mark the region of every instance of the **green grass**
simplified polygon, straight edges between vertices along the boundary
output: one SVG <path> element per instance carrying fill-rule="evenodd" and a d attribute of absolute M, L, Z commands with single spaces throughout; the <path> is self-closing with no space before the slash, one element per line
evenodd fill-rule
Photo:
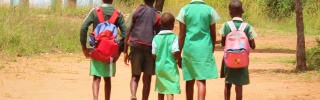
<path fill-rule="evenodd" d="M 37 53 L 56 52 L 80 52 L 79 31 L 83 20 L 92 8 L 81 8 L 79 9 L 75 7 L 63 8 L 59 7 L 59 3 L 50 9 L 31 9 L 23 6 L 13 7 L 9 7 L 1 6 L 0 9 L 0 41 L 0 53 L 12 55 L 20 54 L 25 55 L 29 55 Z M 268 34 L 269 30 L 275 30 L 286 35 L 295 35 L 295 18 L 294 13 L 289 17 L 281 19 L 274 19 L 267 17 L 271 14 L 266 13 L 263 8 L 267 5 L 263 5 L 259 2 L 252 0 L 242 0 L 245 12 L 243 18 L 248 22 L 262 30 L 259 34 Z M 305 34 L 313 36 L 319 35 L 320 31 L 320 10 L 309 11 L 312 7 L 305 5 L 305 14 L 304 18 L 305 24 Z M 217 22 L 220 24 L 231 19 L 228 10 L 228 0 L 205 0 L 207 4 L 213 6 L 220 16 L 222 18 Z M 170 12 L 177 16 L 182 7 L 190 2 L 190 0 L 165 0 L 164 12 Z M 115 0 L 114 3 L 115 7 L 121 10 L 125 15 L 133 11 L 131 10 L 142 3 L 142 0 L 134 0 L 128 3 L 123 2 L 120 0 Z"/>
<path fill-rule="evenodd" d="M 250 62 L 260 62 L 275 63 L 281 63 L 288 64 L 292 64 L 296 62 L 295 59 L 295 57 L 291 56 L 293 57 L 272 57 L 264 58 L 260 58 L 254 57 L 256 58 L 250 58 Z"/>

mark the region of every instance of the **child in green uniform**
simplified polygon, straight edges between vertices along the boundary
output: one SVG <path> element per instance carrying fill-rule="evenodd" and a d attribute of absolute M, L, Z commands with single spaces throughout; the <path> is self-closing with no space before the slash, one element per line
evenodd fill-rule
<path fill-rule="evenodd" d="M 214 50 L 214 46 L 216 41 L 216 21 L 220 18 L 215 10 L 209 5 L 205 4 L 203 0 L 192 0 L 191 3 L 183 7 L 180 11 L 177 19 L 180 23 L 179 46 L 180 50 L 183 50 L 182 67 L 183 73 L 183 77 L 186 82 L 186 100 L 193 100 L 193 88 L 195 81 L 198 87 L 198 100 L 204 100 L 206 92 L 206 80 L 216 78 L 218 78 L 218 74 L 216 66 L 215 58 L 213 54 Z"/>
<path fill-rule="evenodd" d="M 242 86 L 245 85 L 249 84 L 249 76 L 248 67 L 244 68 L 240 68 L 234 69 L 226 67 L 224 61 L 222 64 L 221 76 L 222 78 L 225 77 L 225 88 L 224 92 L 225 100 L 230 100 L 230 92 L 232 84 L 236 85 L 235 86 L 236 96 L 236 100 L 242 100 Z M 236 27 L 238 29 L 243 21 L 242 16 L 243 12 L 242 3 L 238 0 L 233 0 L 229 5 L 229 9 L 231 17 L 233 18 L 232 21 Z M 245 28 L 244 32 L 245 32 L 248 37 L 249 43 L 251 48 L 254 49 L 255 49 L 255 44 L 254 39 L 257 35 L 253 29 L 253 27 L 252 26 L 248 24 Z M 222 35 L 222 43 L 221 41 L 222 46 L 225 46 L 226 37 L 231 31 L 231 30 L 230 26 L 226 23 L 224 23 L 220 30 L 220 35 Z"/>
<path fill-rule="evenodd" d="M 109 100 L 110 99 L 111 89 L 111 77 L 115 77 L 116 66 L 115 68 L 115 63 L 108 63 L 102 62 L 92 59 L 91 58 L 90 65 L 90 75 L 94 77 L 93 78 L 92 88 L 94 100 L 98 100 L 99 89 L 101 78 L 102 77 L 104 78 L 105 86 L 105 100 Z M 100 23 L 96 14 L 95 9 L 92 9 L 87 16 L 84 21 L 81 28 L 80 35 L 80 40 L 82 47 L 83 54 L 84 54 L 86 58 L 89 58 L 89 50 L 86 46 L 87 38 L 88 28 L 92 23 L 94 28 Z M 113 5 L 112 4 L 113 0 L 102 0 L 103 4 L 101 6 L 105 19 L 109 19 L 114 11 L 115 9 Z M 123 37 L 125 36 L 126 28 L 124 20 L 124 17 L 121 13 L 114 24 L 118 27 L 120 28 L 122 34 L 120 34 L 122 38 Z M 118 57 L 114 59 L 116 60 L 115 61 L 119 58 Z M 119 54 L 120 56 L 120 51 Z"/>
<path fill-rule="evenodd" d="M 178 59 L 178 64 L 181 60 L 180 54 L 179 52 L 178 37 L 172 31 L 174 27 L 174 20 L 175 22 L 174 16 L 170 13 L 164 13 L 161 17 L 162 30 L 153 38 L 152 47 L 152 53 L 154 57 L 155 58 L 156 58 L 155 64 L 156 62 L 156 90 L 158 93 L 158 100 L 164 100 L 164 94 L 168 95 L 167 96 L 167 100 L 173 100 L 173 94 L 180 94 L 180 83 L 179 72 L 177 66 L 177 61 Z"/>

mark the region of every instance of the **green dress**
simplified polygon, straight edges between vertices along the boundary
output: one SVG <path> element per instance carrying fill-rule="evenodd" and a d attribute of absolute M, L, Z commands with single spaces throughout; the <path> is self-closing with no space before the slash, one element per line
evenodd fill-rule
<path fill-rule="evenodd" d="M 164 33 L 162 34 L 160 33 L 154 37 L 153 41 L 156 46 L 155 55 L 157 56 L 156 59 L 156 91 L 161 94 L 180 94 L 181 90 L 180 89 L 180 81 L 179 72 L 177 67 L 177 63 L 172 53 L 172 47 L 174 40 L 177 40 L 177 36 L 175 34 L 171 33 Z"/>
<path fill-rule="evenodd" d="M 246 85 L 250 83 L 249 78 L 249 74 L 248 67 L 236 69 L 229 68 L 225 66 L 225 62 L 223 60 L 222 64 L 222 68 L 224 68 L 221 73 L 223 74 L 222 78 L 225 77 L 225 83 L 231 84 L 242 85 Z M 253 29 L 250 25 L 251 24 L 248 24 L 245 29 L 244 31 L 249 38 L 250 39 L 252 39 L 256 37 L 256 34 Z M 224 23 L 220 32 L 224 34 L 221 36 L 226 36 L 232 31 L 227 23 Z M 242 22 L 242 19 L 240 18 L 235 18 L 234 17 L 233 22 L 237 29 L 239 28 Z M 250 33 L 252 34 L 249 34 Z"/>
<path fill-rule="evenodd" d="M 207 5 L 203 2 L 192 2 L 182 8 L 177 18 L 180 22 L 185 24 L 186 26 L 186 35 L 184 44 L 183 49 L 182 65 L 183 75 L 184 80 L 188 81 L 189 80 L 205 80 L 209 79 L 218 78 L 218 73 L 217 71 L 215 58 L 213 54 L 213 46 L 214 46 L 211 41 L 210 30 L 210 25 L 213 25 L 219 18 L 218 14 L 216 12 L 211 6 Z"/>

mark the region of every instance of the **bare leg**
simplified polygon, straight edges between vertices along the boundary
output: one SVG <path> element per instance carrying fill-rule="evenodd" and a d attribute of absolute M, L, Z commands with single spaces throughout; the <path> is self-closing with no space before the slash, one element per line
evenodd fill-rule
<path fill-rule="evenodd" d="M 150 91 L 151 81 L 152 75 L 146 74 L 148 73 L 143 73 L 143 87 L 142 96 L 142 100 L 148 100 L 149 95 Z"/>
<path fill-rule="evenodd" d="M 205 100 L 206 92 L 206 80 L 197 80 L 199 81 L 195 81 L 197 82 L 198 92 L 198 100 Z"/>
<path fill-rule="evenodd" d="M 167 94 L 167 100 L 173 100 L 174 96 L 173 94 Z"/>
<path fill-rule="evenodd" d="M 104 77 L 105 87 L 105 100 L 110 100 L 111 90 L 111 78 L 109 77 Z"/>
<path fill-rule="evenodd" d="M 131 98 L 136 98 L 136 94 L 138 86 L 139 81 L 140 79 L 140 75 L 132 75 L 130 86 L 131 92 Z"/>
<path fill-rule="evenodd" d="M 232 85 L 233 84 L 227 84 L 226 82 L 225 86 L 224 95 L 225 100 L 230 100 L 231 93 L 230 93 Z"/>
<path fill-rule="evenodd" d="M 186 100 L 193 100 L 193 96 L 194 86 L 195 80 L 189 80 L 191 81 L 186 81 Z"/>
<path fill-rule="evenodd" d="M 93 81 L 92 86 L 93 96 L 94 100 L 98 100 L 99 89 L 101 78 L 102 77 L 94 76 L 93 77 Z"/>
<path fill-rule="evenodd" d="M 158 100 L 164 100 L 164 94 L 162 94 L 158 93 Z"/>
<path fill-rule="evenodd" d="M 236 96 L 236 100 L 242 100 L 242 85 L 237 85 L 235 86 Z"/>

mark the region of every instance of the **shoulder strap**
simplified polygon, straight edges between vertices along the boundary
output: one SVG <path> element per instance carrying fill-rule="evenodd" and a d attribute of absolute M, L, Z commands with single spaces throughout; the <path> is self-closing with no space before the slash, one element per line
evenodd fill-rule
<path fill-rule="evenodd" d="M 231 30 L 232 31 L 236 31 L 237 29 L 232 21 L 228 21 L 227 23 L 229 26 Z"/>
<path fill-rule="evenodd" d="M 95 7 L 95 10 L 100 23 L 105 21 L 104 15 L 102 9 L 102 7 L 100 5 L 99 7 Z"/>
<path fill-rule="evenodd" d="M 109 20 L 110 23 L 114 24 L 118 17 L 119 17 L 120 13 L 120 11 L 116 9 L 115 9 L 111 16 Z"/>
<path fill-rule="evenodd" d="M 243 31 L 243 33 L 247 25 L 248 24 L 244 22 L 242 23 L 241 24 L 239 28 L 239 31 Z"/>

